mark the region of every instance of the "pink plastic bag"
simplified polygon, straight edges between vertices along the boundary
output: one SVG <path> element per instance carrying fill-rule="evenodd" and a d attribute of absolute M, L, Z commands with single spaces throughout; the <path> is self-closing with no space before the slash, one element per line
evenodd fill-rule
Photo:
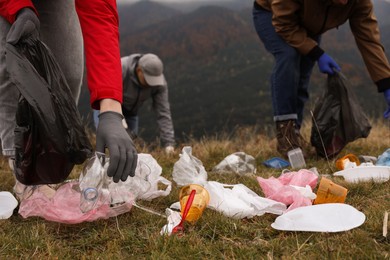
<path fill-rule="evenodd" d="M 108 199 L 96 208 L 86 213 L 82 213 L 79 207 L 80 203 L 80 193 L 78 190 L 78 181 L 72 181 L 60 186 L 56 192 L 53 198 L 49 198 L 44 194 L 38 190 L 37 190 L 29 197 L 21 201 L 19 208 L 19 214 L 24 218 L 35 216 L 41 217 L 47 220 L 57 222 L 69 224 L 75 224 L 87 221 L 90 222 L 99 219 L 107 219 L 130 211 L 134 200 L 129 201 L 118 206 L 111 207 Z"/>
<path fill-rule="evenodd" d="M 317 184 L 318 176 L 312 172 L 306 169 L 302 169 L 297 172 L 289 172 L 283 174 L 277 178 L 271 177 L 267 179 L 261 177 L 257 177 L 258 182 L 264 193 L 265 197 L 285 204 L 290 205 L 286 211 L 286 212 L 295 208 L 305 206 L 312 205 L 312 200 L 304 196 L 296 189 L 289 185 L 292 185 L 302 187 L 309 185 L 313 190 Z"/>

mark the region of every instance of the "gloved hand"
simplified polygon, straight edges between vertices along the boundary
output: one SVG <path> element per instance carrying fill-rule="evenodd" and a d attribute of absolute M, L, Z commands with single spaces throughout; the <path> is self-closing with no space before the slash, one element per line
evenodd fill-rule
<path fill-rule="evenodd" d="M 14 45 L 20 41 L 31 37 L 34 39 L 38 39 L 39 33 L 40 24 L 39 20 L 37 16 L 33 10 L 29 8 L 22 8 L 18 13 L 15 21 L 11 27 L 7 35 L 6 42 Z"/>
<path fill-rule="evenodd" d="M 341 69 L 337 63 L 328 55 L 325 53 L 321 55 L 317 62 L 318 62 L 319 70 L 323 73 L 329 74 L 332 75 L 334 74 L 334 70 L 339 71 L 337 72 L 341 71 Z"/>
<path fill-rule="evenodd" d="M 123 116 L 117 112 L 108 111 L 100 113 L 96 137 L 96 151 L 99 152 L 104 153 L 107 147 L 109 151 L 110 161 L 107 173 L 108 177 L 113 177 L 113 181 L 117 183 L 120 180 L 125 181 L 130 174 L 131 178 L 135 175 L 135 171 L 137 164 L 137 160 L 138 156 L 133 143 L 122 124 Z"/>
<path fill-rule="evenodd" d="M 174 147 L 171 145 L 169 145 L 164 148 L 166 154 L 169 155 L 173 153 L 174 153 Z"/>
<path fill-rule="evenodd" d="M 389 119 L 390 121 L 390 89 L 388 89 L 384 91 L 384 95 L 388 106 L 387 110 L 384 113 L 384 118 Z"/>

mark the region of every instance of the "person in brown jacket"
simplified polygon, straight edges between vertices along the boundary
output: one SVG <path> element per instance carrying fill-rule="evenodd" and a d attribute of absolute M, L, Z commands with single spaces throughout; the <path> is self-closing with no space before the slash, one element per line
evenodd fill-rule
<path fill-rule="evenodd" d="M 265 47 L 275 58 L 275 64 L 271 77 L 272 102 L 273 106 L 274 120 L 276 124 L 277 149 L 284 157 L 290 149 L 305 148 L 307 144 L 300 134 L 299 130 L 303 119 L 303 109 L 308 97 L 308 86 L 313 66 L 318 63 L 319 70 L 323 73 L 331 74 L 342 69 L 319 45 L 321 35 L 328 30 L 339 26 L 348 21 L 358 47 L 371 77 L 377 87 L 378 92 L 383 92 L 388 106 L 385 117 L 390 118 L 390 66 L 381 43 L 378 24 L 373 11 L 373 4 L 371 0 L 255 0 L 253 10 L 254 25 L 258 35 Z"/>

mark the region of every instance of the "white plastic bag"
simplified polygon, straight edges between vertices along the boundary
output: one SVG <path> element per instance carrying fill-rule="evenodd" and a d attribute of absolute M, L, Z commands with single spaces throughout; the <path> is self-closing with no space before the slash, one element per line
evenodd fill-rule
<path fill-rule="evenodd" d="M 243 152 L 236 152 L 226 157 L 217 165 L 213 168 L 213 171 L 218 172 L 231 172 L 236 173 L 242 175 L 248 174 L 252 174 L 256 173 L 256 162 L 254 157 Z"/>
<path fill-rule="evenodd" d="M 208 190 L 210 197 L 210 202 L 208 207 L 222 213 L 226 216 L 239 219 L 246 218 L 251 218 L 255 216 L 260 216 L 266 213 L 270 213 L 280 215 L 286 210 L 286 205 L 282 203 L 269 199 L 265 198 L 259 196 L 243 184 L 229 185 L 213 181 L 209 181 L 204 187 Z"/>
<path fill-rule="evenodd" d="M 138 163 L 136 168 L 134 177 L 130 177 L 124 182 L 115 183 L 110 181 L 109 188 L 110 192 L 113 193 L 113 199 L 120 203 L 120 194 L 124 194 L 120 190 L 130 191 L 134 196 L 135 200 L 151 200 L 158 197 L 166 196 L 170 193 L 171 189 L 171 182 L 165 178 L 161 176 L 162 170 L 161 166 L 157 162 L 150 154 L 146 154 L 140 153 L 138 156 Z M 158 184 L 160 183 L 164 184 L 167 187 L 163 190 L 158 190 Z"/>
<path fill-rule="evenodd" d="M 198 184 L 203 186 L 207 181 L 207 173 L 201 161 L 197 158 L 192 155 L 192 148 L 189 146 L 185 146 L 182 150 L 179 160 L 174 164 L 172 175 L 173 179 L 177 184 L 179 186 L 184 186 L 188 184 Z"/>

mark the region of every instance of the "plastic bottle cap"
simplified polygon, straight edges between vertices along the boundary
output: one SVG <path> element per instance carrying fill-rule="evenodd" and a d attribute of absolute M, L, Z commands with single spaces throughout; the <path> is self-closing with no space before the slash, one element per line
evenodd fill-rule
<path fill-rule="evenodd" d="M 86 188 L 83 192 L 83 196 L 85 200 L 92 201 L 96 200 L 98 196 L 98 190 L 95 188 L 89 187 L 91 188 Z"/>

